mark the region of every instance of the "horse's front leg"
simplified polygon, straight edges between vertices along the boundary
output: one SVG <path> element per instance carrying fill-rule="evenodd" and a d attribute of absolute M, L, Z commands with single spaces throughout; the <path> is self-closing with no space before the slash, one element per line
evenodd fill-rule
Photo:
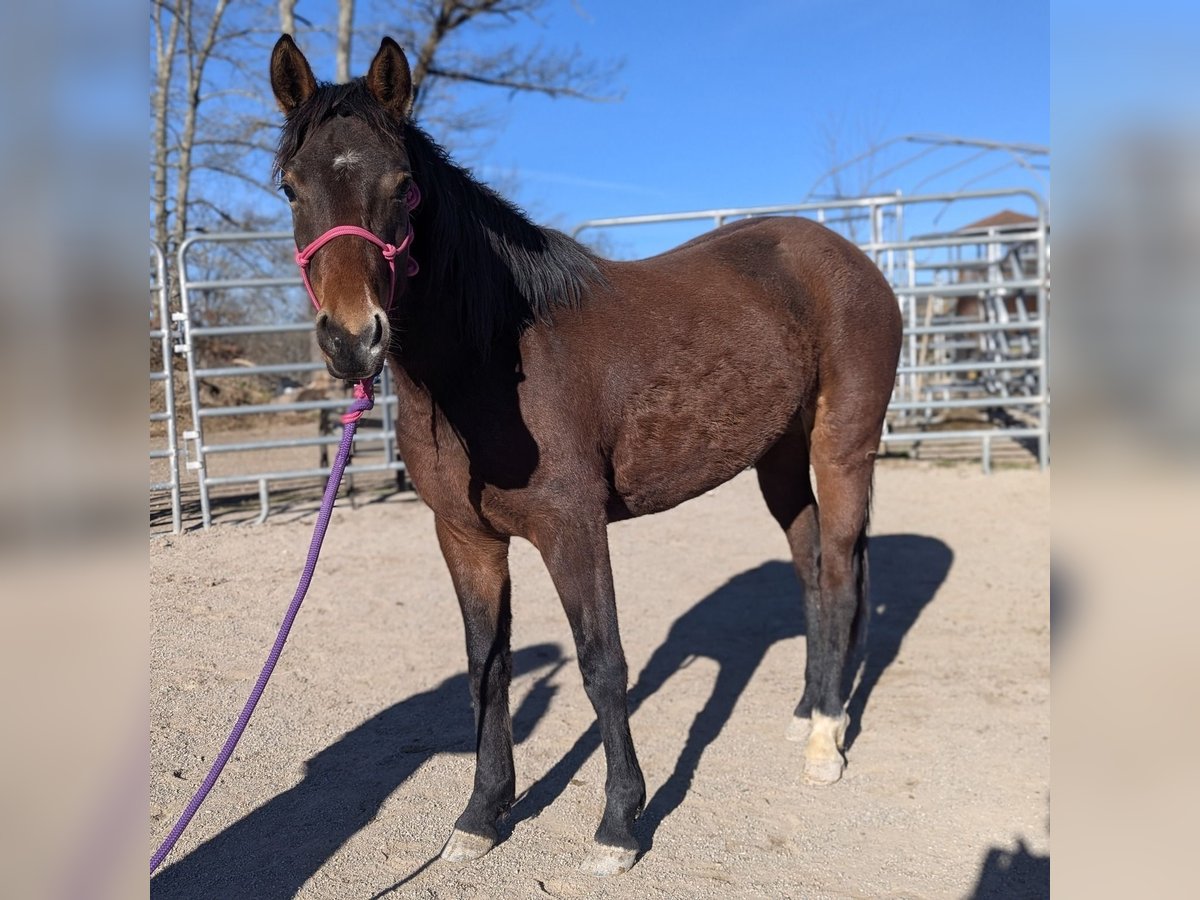
<path fill-rule="evenodd" d="M 635 754 L 630 730 L 627 700 L 627 666 L 620 639 L 605 522 L 601 519 L 590 525 L 564 525 L 537 542 L 568 617 L 576 645 L 584 687 L 596 713 L 607 761 L 606 804 L 593 846 L 581 868 L 595 875 L 621 874 L 631 868 L 639 848 L 632 832 L 633 823 L 645 803 L 645 782 Z"/>
<path fill-rule="evenodd" d="M 511 676 L 511 612 L 507 538 L 478 531 L 464 529 L 439 518 L 436 524 L 437 535 L 455 587 L 465 627 L 470 689 L 476 724 L 476 765 L 473 793 L 442 852 L 442 859 L 456 862 L 478 858 L 488 852 L 498 840 L 496 821 L 514 801 L 515 777 L 509 695 Z"/>

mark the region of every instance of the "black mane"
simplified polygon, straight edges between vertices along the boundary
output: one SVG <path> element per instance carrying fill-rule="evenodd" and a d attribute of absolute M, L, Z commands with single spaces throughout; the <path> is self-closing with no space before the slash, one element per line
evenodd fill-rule
<path fill-rule="evenodd" d="M 413 215 L 414 237 L 413 252 L 421 271 L 409 282 L 410 299 L 453 310 L 459 332 L 468 343 L 485 352 L 501 334 L 519 331 L 536 320 L 550 320 L 555 309 L 579 306 L 589 286 L 604 283 L 596 257 L 575 240 L 557 230 L 536 226 L 524 213 L 456 164 L 423 130 L 409 120 L 396 121 L 375 101 L 361 78 L 344 85 L 324 84 L 285 119 L 274 163 L 275 179 L 315 127 L 334 116 L 347 115 L 362 119 L 383 139 L 403 143 L 423 198 Z"/>

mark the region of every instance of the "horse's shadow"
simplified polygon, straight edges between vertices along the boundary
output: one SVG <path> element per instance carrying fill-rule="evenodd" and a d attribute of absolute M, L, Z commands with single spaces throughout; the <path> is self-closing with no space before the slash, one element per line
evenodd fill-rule
<path fill-rule="evenodd" d="M 150 881 L 154 898 L 221 898 L 225 900 L 286 900 L 295 896 L 306 882 L 339 848 L 375 817 L 389 795 L 433 756 L 443 753 L 473 753 L 474 731 L 466 674 L 460 672 L 428 691 L 408 697 L 361 724 L 309 760 L 301 783 L 279 794 L 162 871 Z M 524 741 L 545 712 L 556 689 L 551 682 L 564 661 L 559 645 L 543 644 L 520 649 L 513 654 L 513 674 L 545 669 L 513 716 L 514 741 Z"/>
<path fill-rule="evenodd" d="M 642 670 L 628 696 L 631 713 L 662 687 L 670 677 L 697 657 L 715 660 L 719 669 L 710 696 L 694 718 L 684 746 L 669 777 L 649 798 L 637 827 L 643 850 L 650 849 L 657 826 L 683 802 L 705 749 L 716 739 L 731 716 L 738 699 L 773 643 L 804 634 L 803 606 L 792 564 L 774 560 L 735 576 L 680 617 Z M 869 542 L 872 614 L 865 645 L 858 660 L 859 681 L 847 707 L 853 720 L 846 739 L 848 749 L 859 732 L 868 702 L 884 671 L 896 660 L 903 638 L 942 584 L 954 555 L 943 542 L 929 537 L 905 534 L 876 537 Z M 514 807 L 510 827 L 541 813 L 562 791 L 601 742 L 595 725 L 579 737 L 573 747 Z M 797 658 L 795 701 L 799 700 L 804 672 Z M 781 738 L 786 712 L 781 710 Z"/>
<path fill-rule="evenodd" d="M 350 838 L 372 820 L 390 794 L 432 756 L 441 753 L 472 753 L 474 734 L 465 673 L 459 673 L 429 691 L 406 698 L 353 730 L 309 760 L 304 779 L 218 834 L 153 878 L 150 885 L 155 898 L 221 897 L 225 900 L 286 900 L 295 896 L 305 882 Z M 665 685 L 672 675 L 700 656 L 717 662 L 718 674 L 710 696 L 695 717 L 673 771 L 649 800 L 638 826 L 642 847 L 649 850 L 656 829 L 684 800 L 704 751 L 721 733 L 743 691 L 773 643 L 803 635 L 803 604 L 791 564 L 773 560 L 736 576 L 681 615 L 640 673 L 628 697 L 632 712 Z M 848 705 L 853 721 L 847 742 L 852 744 L 879 678 L 897 656 L 904 637 L 945 578 L 954 555 L 937 539 L 914 535 L 888 535 L 872 539 L 870 546 L 872 618 L 861 660 L 860 679 Z M 501 834 L 542 812 L 560 794 L 601 742 L 595 725 L 582 734 L 566 754 L 515 805 Z M 560 647 L 546 643 L 514 652 L 514 674 L 545 668 L 513 717 L 514 740 L 523 741 L 547 710 L 555 689 L 551 681 L 563 662 Z M 800 698 L 803 670 L 797 657 L 795 700 Z M 445 710 L 458 710 L 462 714 L 447 725 Z"/>

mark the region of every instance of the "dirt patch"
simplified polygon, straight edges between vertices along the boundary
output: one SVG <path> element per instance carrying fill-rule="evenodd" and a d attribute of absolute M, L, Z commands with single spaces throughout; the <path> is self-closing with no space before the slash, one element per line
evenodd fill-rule
<path fill-rule="evenodd" d="M 461 623 L 427 509 L 406 494 L 335 514 L 321 567 L 271 685 L 227 772 L 152 886 L 154 897 L 291 898 L 454 897 L 875 897 L 1044 896 L 1048 894 L 1049 738 L 1048 475 L 1024 469 L 982 476 L 974 466 L 943 468 L 910 463 L 882 465 L 877 480 L 871 560 L 874 615 L 864 668 L 854 699 L 849 765 L 842 783 L 819 789 L 801 785 L 801 748 L 782 739 L 801 686 L 804 656 L 802 606 L 782 535 L 766 513 L 751 474 L 666 514 L 611 528 L 612 555 L 631 681 L 632 727 L 650 795 L 639 835 L 648 852 L 627 876 L 599 881 L 576 872 L 602 810 L 603 761 L 565 619 L 534 549 L 517 541 L 512 553 L 516 665 L 513 696 L 519 800 L 497 849 L 473 864 L 432 863 L 470 791 L 472 734 Z M 312 521 L 311 504 L 252 527 L 230 525 L 151 541 L 151 850 L 200 782 L 253 682 L 299 573 Z"/>

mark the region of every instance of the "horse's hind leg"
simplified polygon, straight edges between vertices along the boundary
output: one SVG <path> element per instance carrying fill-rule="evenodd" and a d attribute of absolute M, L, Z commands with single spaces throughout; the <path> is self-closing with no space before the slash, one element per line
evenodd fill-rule
<path fill-rule="evenodd" d="M 435 523 L 439 542 L 452 577 L 464 621 L 468 658 L 468 677 L 476 721 L 476 766 L 473 793 L 441 854 L 442 859 L 454 862 L 474 859 L 487 853 L 498 839 L 496 820 L 513 803 L 515 787 L 511 721 L 509 712 L 511 607 L 507 539 L 477 532 L 466 532 L 438 518 Z"/>
<path fill-rule="evenodd" d="M 819 513 L 810 478 L 808 436 L 797 427 L 780 438 L 757 463 L 756 471 L 761 491 L 771 514 L 785 531 L 798 577 L 803 585 L 806 620 L 813 623 L 818 617 L 820 542 Z M 807 742 L 810 732 L 811 712 L 815 703 L 818 680 L 814 671 L 814 654 L 807 655 L 804 692 L 796 708 L 787 736 L 792 741 Z"/>
<path fill-rule="evenodd" d="M 871 400 L 846 399 L 833 416 L 823 401 L 819 406 L 811 443 L 816 485 L 820 498 L 820 559 L 816 603 L 811 605 L 807 626 L 808 674 L 805 697 L 811 699 L 811 731 L 805 747 L 804 780 L 812 784 L 830 784 L 841 778 L 844 767 L 842 749 L 849 718 L 845 710 L 849 687 L 847 669 L 852 644 L 864 631 L 868 614 L 866 538 L 874 462 L 886 400 L 884 396 L 876 409 Z"/>

